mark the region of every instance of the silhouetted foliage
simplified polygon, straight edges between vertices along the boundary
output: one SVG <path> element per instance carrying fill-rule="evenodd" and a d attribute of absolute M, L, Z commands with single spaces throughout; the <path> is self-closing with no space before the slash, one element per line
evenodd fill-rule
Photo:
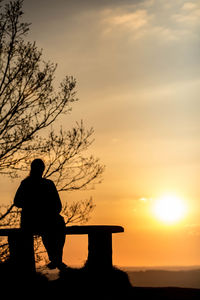
<path fill-rule="evenodd" d="M 74 127 L 66 131 L 61 128 L 56 132 L 53 126 L 58 117 L 68 114 L 72 108 L 72 104 L 77 101 L 75 88 L 76 86 L 76 80 L 71 76 L 66 76 L 59 86 L 54 86 L 56 64 L 49 62 L 45 62 L 42 57 L 42 50 L 38 49 L 35 42 L 26 41 L 26 36 L 29 30 L 30 24 L 22 21 L 23 13 L 23 0 L 18 0 L 7 3 L 0 7 L 0 174 L 9 176 L 15 178 L 28 171 L 32 160 L 37 157 L 42 158 L 45 162 L 46 167 L 44 177 L 53 179 L 59 192 L 60 191 L 73 191 L 88 188 L 100 182 L 100 178 L 104 168 L 94 156 L 85 157 L 83 154 L 93 142 L 92 136 L 94 132 L 93 128 L 85 129 L 83 121 L 75 123 Z M 66 223 L 73 222 L 83 222 L 87 220 L 89 213 L 95 208 L 91 198 L 84 201 L 73 203 L 70 205 L 64 204 L 62 214 L 64 215 Z M 6 226 L 13 227 L 18 226 L 18 217 L 19 211 L 15 208 L 10 211 L 4 219 L 3 208 L 0 217 L 0 226 Z M 6 247 L 1 245 L 0 251 Z"/>

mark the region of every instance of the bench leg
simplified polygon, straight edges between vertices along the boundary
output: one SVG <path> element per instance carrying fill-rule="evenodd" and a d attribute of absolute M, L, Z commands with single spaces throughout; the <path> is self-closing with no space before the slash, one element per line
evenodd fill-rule
<path fill-rule="evenodd" d="M 108 269 L 112 268 L 112 235 L 111 233 L 107 233 L 103 232 L 105 233 L 90 233 L 88 236 L 88 258 L 86 264 L 89 268 L 102 269 Z"/>
<path fill-rule="evenodd" d="M 19 233 L 14 235 L 12 234 L 8 236 L 9 249 L 10 253 L 10 261 L 13 266 L 18 270 L 23 273 L 26 272 L 30 273 L 35 272 L 35 266 L 34 249 L 33 234 Z"/>

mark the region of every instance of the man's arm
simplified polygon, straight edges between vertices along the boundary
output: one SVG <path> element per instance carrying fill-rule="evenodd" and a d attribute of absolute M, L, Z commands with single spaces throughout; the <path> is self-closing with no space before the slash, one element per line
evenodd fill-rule
<path fill-rule="evenodd" d="M 24 191 L 23 184 L 21 183 L 18 189 L 17 190 L 17 191 L 14 198 L 14 205 L 19 208 L 23 208 L 24 204 Z"/>
<path fill-rule="evenodd" d="M 59 194 L 55 185 L 53 181 L 51 181 L 52 189 L 52 193 L 51 197 L 52 196 L 55 207 L 55 211 L 58 213 L 60 213 L 62 209 L 62 205 Z"/>

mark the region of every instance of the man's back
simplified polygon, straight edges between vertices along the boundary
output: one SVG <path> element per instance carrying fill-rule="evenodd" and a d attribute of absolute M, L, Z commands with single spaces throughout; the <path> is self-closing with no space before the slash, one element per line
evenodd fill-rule
<path fill-rule="evenodd" d="M 21 182 L 21 184 L 19 187 L 15 196 L 14 203 L 17 207 L 22 207 L 21 226 L 28 229 L 43 230 L 48 227 L 56 221 L 62 207 L 59 195 L 53 182 L 50 180 L 42 178 L 34 178 L 30 176 Z"/>

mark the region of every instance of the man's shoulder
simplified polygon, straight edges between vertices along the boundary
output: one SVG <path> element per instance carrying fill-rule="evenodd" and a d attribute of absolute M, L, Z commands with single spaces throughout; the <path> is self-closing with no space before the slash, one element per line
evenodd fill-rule
<path fill-rule="evenodd" d="M 21 185 L 27 184 L 30 180 L 30 179 L 31 178 L 27 177 L 21 181 Z"/>
<path fill-rule="evenodd" d="M 26 184 L 35 182 L 29 175 L 28 177 L 27 177 L 21 181 L 22 186 L 23 185 L 27 185 Z M 52 180 L 44 178 L 41 178 L 39 181 L 40 182 L 50 185 L 54 185 L 54 182 Z M 38 181 L 37 179 L 36 181 L 37 183 Z"/>
<path fill-rule="evenodd" d="M 51 180 L 46 178 L 42 178 L 42 182 L 49 185 L 53 185 L 54 187 L 54 182 Z"/>

